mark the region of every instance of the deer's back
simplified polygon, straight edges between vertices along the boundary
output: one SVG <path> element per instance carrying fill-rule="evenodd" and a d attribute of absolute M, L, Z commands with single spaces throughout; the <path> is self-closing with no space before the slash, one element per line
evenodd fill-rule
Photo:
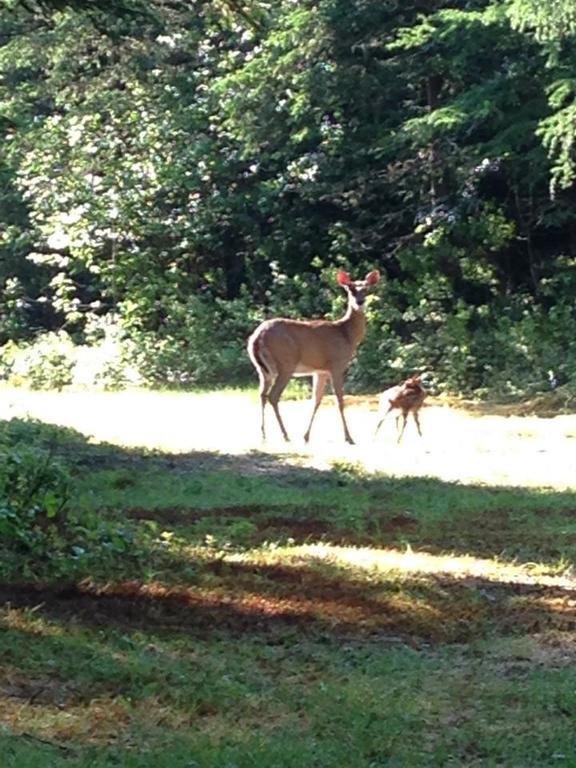
<path fill-rule="evenodd" d="M 304 321 L 290 319 L 276 318 L 263 322 L 254 332 L 249 343 L 256 344 L 266 349 L 266 354 L 273 358 L 278 367 L 299 374 L 313 373 L 315 371 L 330 371 L 337 367 L 344 367 L 350 362 L 355 350 L 342 329 L 331 321 L 323 320 Z"/>

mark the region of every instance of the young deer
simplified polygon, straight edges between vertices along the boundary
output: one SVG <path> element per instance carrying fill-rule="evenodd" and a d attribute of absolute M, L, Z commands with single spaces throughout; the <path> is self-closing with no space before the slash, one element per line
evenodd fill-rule
<path fill-rule="evenodd" d="M 428 393 L 422 384 L 420 376 L 414 376 L 407 379 L 401 384 L 392 387 L 384 391 L 379 398 L 379 415 L 381 414 L 375 433 L 376 435 L 385 418 L 392 410 L 397 409 L 401 411 L 397 417 L 397 427 L 400 417 L 403 418 L 402 428 L 399 432 L 398 444 L 401 440 L 406 426 L 408 414 L 412 414 L 420 436 L 422 435 L 419 418 L 419 411 Z"/>
<path fill-rule="evenodd" d="M 290 441 L 279 411 L 279 400 L 291 376 L 313 375 L 312 413 L 304 438 L 308 443 L 313 422 L 323 396 L 326 384 L 329 378 L 336 396 L 346 441 L 354 444 L 345 420 L 343 392 L 344 374 L 364 336 L 366 323 L 363 306 L 367 293 L 380 279 L 379 271 L 374 270 L 368 274 L 364 280 L 353 281 L 345 271 L 337 272 L 337 282 L 348 294 L 348 306 L 345 315 L 340 320 L 297 320 L 278 318 L 267 320 L 260 324 L 248 340 L 248 353 L 259 375 L 261 407 L 261 434 L 265 438 L 265 406 L 267 401 L 271 404 L 285 441 Z"/>

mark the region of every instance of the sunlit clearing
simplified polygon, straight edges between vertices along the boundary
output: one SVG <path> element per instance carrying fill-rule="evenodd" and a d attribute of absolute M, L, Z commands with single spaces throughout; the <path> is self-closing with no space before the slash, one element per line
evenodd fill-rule
<path fill-rule="evenodd" d="M 500 562 L 496 559 L 482 559 L 467 555 L 437 555 L 409 550 L 360 548 L 336 546 L 328 544 L 310 544 L 229 556 L 230 560 L 253 561 L 271 564 L 282 563 L 293 567 L 306 566 L 316 563 L 343 569 L 351 569 L 369 576 L 390 574 L 394 576 L 420 574 L 424 575 L 443 574 L 458 578 L 473 577 L 493 581 L 531 585 L 545 585 L 572 588 L 576 588 L 576 579 L 569 576 L 547 576 L 540 573 L 542 566 L 536 563 L 512 564 Z"/>
<path fill-rule="evenodd" d="M 359 463 L 365 472 L 384 472 L 388 475 L 437 477 L 449 482 L 477 482 L 499 485 L 564 489 L 575 488 L 573 453 L 567 439 L 576 432 L 576 415 L 564 415 L 549 419 L 526 417 L 478 416 L 430 402 L 422 414 L 423 438 L 418 435 L 413 424 L 409 424 L 401 444 L 397 443 L 394 419 L 389 419 L 375 439 L 374 432 L 376 421 L 375 402 L 369 398 L 347 398 L 348 419 L 356 444 L 351 446 L 344 442 L 334 397 L 326 397 L 318 413 L 310 443 L 305 444 L 302 439 L 310 414 L 308 402 L 282 400 L 282 414 L 292 441 L 287 445 L 283 440 L 272 413 L 267 413 L 267 440 L 262 442 L 260 434 L 260 408 L 256 390 L 195 393 L 130 390 L 119 392 L 87 391 L 39 392 L 1 387 L 0 418 L 32 417 L 46 422 L 76 429 L 92 440 L 130 447 L 139 447 L 175 452 L 207 451 L 235 455 L 243 455 L 255 451 L 274 454 L 282 464 L 306 465 L 320 471 L 330 470 L 335 460 Z"/>

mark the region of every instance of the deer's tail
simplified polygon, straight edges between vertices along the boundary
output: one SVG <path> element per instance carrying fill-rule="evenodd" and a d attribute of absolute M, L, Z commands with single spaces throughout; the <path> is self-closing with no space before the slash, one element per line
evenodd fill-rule
<path fill-rule="evenodd" d="M 257 330 L 250 338 L 248 344 L 248 353 L 253 363 L 260 375 L 269 380 L 275 379 L 278 373 L 278 369 L 271 355 L 270 355 L 261 333 Z"/>

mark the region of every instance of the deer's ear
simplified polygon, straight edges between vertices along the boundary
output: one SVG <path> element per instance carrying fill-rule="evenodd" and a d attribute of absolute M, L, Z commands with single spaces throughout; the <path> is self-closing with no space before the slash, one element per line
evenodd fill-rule
<path fill-rule="evenodd" d="M 380 274 L 378 270 L 373 270 L 366 276 L 365 280 L 368 285 L 374 285 L 378 282 L 380 278 Z"/>
<path fill-rule="evenodd" d="M 339 285 L 344 286 L 350 285 L 351 281 L 352 282 L 350 277 L 348 273 L 344 271 L 338 271 L 337 276 L 337 281 Z"/>

